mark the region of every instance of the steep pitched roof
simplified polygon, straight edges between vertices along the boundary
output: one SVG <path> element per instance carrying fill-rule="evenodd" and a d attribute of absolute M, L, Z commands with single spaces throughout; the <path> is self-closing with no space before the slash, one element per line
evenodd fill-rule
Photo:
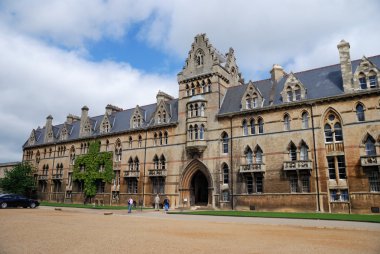
<path fill-rule="evenodd" d="M 300 72 L 294 73 L 295 77 L 304 85 L 307 91 L 306 100 L 311 99 L 317 99 L 339 95 L 344 93 L 340 64 L 337 64 L 323 67 Z M 273 87 L 274 91 L 273 105 L 283 104 L 281 94 L 288 75 L 286 75 L 278 81 L 278 83 L 275 87 L 270 79 L 253 82 L 255 86 L 259 89 L 265 99 L 263 107 L 269 106 L 270 94 Z M 248 84 L 243 85 L 229 88 L 224 98 L 219 114 L 224 114 L 236 112 L 240 112 L 241 108 L 241 100 Z M 369 57 L 368 58 L 371 62 L 380 68 L 380 55 Z M 352 61 L 352 70 L 354 72 L 360 63 L 360 59 Z"/>

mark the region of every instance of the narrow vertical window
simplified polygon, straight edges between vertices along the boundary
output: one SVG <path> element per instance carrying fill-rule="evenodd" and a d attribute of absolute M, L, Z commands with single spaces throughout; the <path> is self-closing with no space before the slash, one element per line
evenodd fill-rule
<path fill-rule="evenodd" d="M 300 148 L 300 160 L 307 161 L 308 159 L 308 148 L 306 144 L 302 144 Z"/>
<path fill-rule="evenodd" d="M 359 80 L 360 88 L 363 89 L 367 89 L 366 77 L 365 76 L 362 72 L 359 76 Z"/>
<path fill-rule="evenodd" d="M 223 168 L 223 184 L 228 184 L 229 182 L 229 169 L 226 163 L 225 165 L 224 163 Z"/>
<path fill-rule="evenodd" d="M 203 140 L 204 138 L 204 125 L 203 124 L 200 126 L 199 139 Z"/>
<path fill-rule="evenodd" d="M 346 179 L 346 171 L 345 160 L 344 156 L 337 156 L 338 170 L 339 178 L 342 179 Z"/>
<path fill-rule="evenodd" d="M 258 120 L 258 132 L 259 134 L 263 134 L 264 132 L 264 125 L 263 120 L 264 119 L 260 118 Z"/>
<path fill-rule="evenodd" d="M 364 108 L 362 104 L 358 104 L 356 107 L 356 113 L 358 122 L 359 121 L 365 121 Z"/>
<path fill-rule="evenodd" d="M 377 81 L 377 77 L 375 73 L 373 74 L 372 75 L 372 76 L 369 76 L 370 88 L 376 88 L 378 86 Z M 371 75 L 371 73 L 369 74 Z"/>
<path fill-rule="evenodd" d="M 223 133 L 222 138 L 222 152 L 224 153 L 228 153 L 228 149 L 229 139 L 227 133 Z"/>
<path fill-rule="evenodd" d="M 341 125 L 340 123 L 335 123 L 334 128 L 335 137 L 335 141 L 343 141 L 343 135 Z"/>
<path fill-rule="evenodd" d="M 248 130 L 247 121 L 245 120 L 243 120 L 242 125 L 243 131 L 243 135 L 246 136 L 248 135 Z"/>
<path fill-rule="evenodd" d="M 250 132 L 252 135 L 255 134 L 255 120 L 253 119 L 251 119 L 250 124 Z"/>
<path fill-rule="evenodd" d="M 290 129 L 290 119 L 289 115 L 286 114 L 284 117 L 284 130 L 289 131 Z"/>
<path fill-rule="evenodd" d="M 309 119 L 308 114 L 309 113 L 305 112 L 302 114 L 302 128 L 305 129 L 309 128 Z"/>

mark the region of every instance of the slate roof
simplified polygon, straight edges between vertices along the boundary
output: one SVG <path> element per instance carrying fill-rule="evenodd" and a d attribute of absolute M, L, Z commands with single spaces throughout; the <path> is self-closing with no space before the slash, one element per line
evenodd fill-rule
<path fill-rule="evenodd" d="M 157 105 L 156 103 L 140 107 L 145 115 L 144 118 L 144 122 L 141 128 L 136 128 L 132 129 L 130 126 L 130 119 L 135 109 L 136 108 L 127 109 L 119 112 L 115 112 L 109 117 L 112 127 L 108 134 L 123 132 L 139 129 L 143 129 L 168 124 L 177 123 L 178 119 L 178 99 L 174 99 L 166 102 L 171 116 L 169 123 L 161 124 L 155 124 L 154 121 L 151 121 L 154 115 Z M 99 135 L 100 133 L 100 125 L 105 115 L 100 115 L 93 117 L 89 117 L 91 122 L 92 128 L 92 134 L 88 138 Z M 79 138 L 80 126 L 80 121 L 74 121 L 70 126 L 68 134 L 68 138 L 64 141 L 74 140 Z M 36 129 L 36 140 L 33 146 L 36 146 L 44 144 L 44 139 L 46 127 Z M 59 140 L 60 134 L 63 128 L 64 124 L 53 125 L 54 141 L 55 142 Z M 28 147 L 28 140 L 23 147 Z"/>
<path fill-rule="evenodd" d="M 307 90 L 306 100 L 324 98 L 344 94 L 340 64 L 333 65 L 295 73 L 293 74 L 297 77 Z M 254 82 L 253 83 L 262 94 L 265 100 L 263 106 L 270 106 L 269 103 L 272 89 L 274 90 L 273 105 L 279 105 L 283 103 L 281 94 L 288 75 L 287 75 L 278 81 L 277 85 L 272 83 L 271 79 L 262 80 Z M 248 84 L 229 88 L 226 94 L 219 112 L 219 115 L 237 112 L 241 112 L 241 103 L 242 97 L 246 90 Z M 378 67 L 380 67 L 380 55 L 367 58 Z M 361 60 L 352 61 L 352 71 L 354 73 Z"/>

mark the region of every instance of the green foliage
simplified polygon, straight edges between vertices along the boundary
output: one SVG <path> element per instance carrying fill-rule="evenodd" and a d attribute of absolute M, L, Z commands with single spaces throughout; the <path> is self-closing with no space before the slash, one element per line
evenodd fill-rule
<path fill-rule="evenodd" d="M 21 194 L 27 196 L 31 196 L 32 192 L 36 189 L 35 186 L 35 181 L 33 175 L 33 169 L 31 165 L 27 163 L 18 163 L 12 170 L 5 173 L 5 177 L 2 179 L 0 179 L 0 186 L 4 191 L 8 193 Z"/>
<path fill-rule="evenodd" d="M 349 214 L 341 214 L 319 213 L 300 213 L 278 212 L 263 212 L 241 211 L 188 211 L 184 212 L 169 212 L 172 214 L 181 214 L 198 215 L 221 216 L 246 217 L 253 217 L 276 218 L 282 218 L 305 219 L 328 220 L 356 221 L 380 223 L 380 216 L 378 215 Z"/>
<path fill-rule="evenodd" d="M 112 152 L 100 152 L 100 144 L 97 140 L 90 143 L 89 150 L 88 154 L 78 156 L 75 161 L 73 173 L 73 179 L 85 182 L 84 183 L 84 193 L 87 198 L 95 197 L 96 193 L 96 182 L 100 180 L 109 183 L 111 182 L 114 176 L 112 161 Z M 81 165 L 86 170 L 80 171 Z M 102 166 L 103 170 L 99 170 Z"/>

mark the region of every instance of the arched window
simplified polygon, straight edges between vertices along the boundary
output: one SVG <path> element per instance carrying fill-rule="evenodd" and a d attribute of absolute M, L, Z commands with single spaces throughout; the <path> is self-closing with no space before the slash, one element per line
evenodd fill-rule
<path fill-rule="evenodd" d="M 107 152 L 109 148 L 109 141 L 107 138 L 105 146 L 105 151 Z"/>
<path fill-rule="evenodd" d="M 262 164 L 263 160 L 262 155 L 263 157 L 263 152 L 261 148 L 259 148 L 261 147 L 257 145 L 256 150 L 255 148 L 255 153 L 256 163 L 258 164 Z"/>
<path fill-rule="evenodd" d="M 138 147 L 141 148 L 142 146 L 142 137 L 140 134 L 138 137 Z"/>
<path fill-rule="evenodd" d="M 75 148 L 73 145 L 70 150 L 70 165 L 74 165 L 75 163 Z"/>
<path fill-rule="evenodd" d="M 255 134 L 255 121 L 256 120 L 252 119 L 250 121 L 250 134 L 253 134 L 251 135 Z"/>
<path fill-rule="evenodd" d="M 135 170 L 138 171 L 139 171 L 139 160 L 137 156 L 136 155 L 134 162 Z"/>
<path fill-rule="evenodd" d="M 157 155 L 155 155 L 153 159 L 154 169 L 159 169 L 159 160 Z"/>
<path fill-rule="evenodd" d="M 293 142 L 291 142 L 289 146 L 289 159 L 292 161 L 296 161 L 297 159 L 297 149 Z"/>
<path fill-rule="evenodd" d="M 365 118 L 364 109 L 363 105 L 359 103 L 356 107 L 356 113 L 358 122 L 359 121 L 365 121 Z"/>
<path fill-rule="evenodd" d="M 263 134 L 264 132 L 264 123 L 262 118 L 259 118 L 258 121 L 258 132 L 259 134 Z"/>
<path fill-rule="evenodd" d="M 133 139 L 131 135 L 129 138 L 129 148 L 132 148 L 133 144 Z"/>
<path fill-rule="evenodd" d="M 161 155 L 160 160 L 160 168 L 163 170 L 167 169 L 166 168 L 166 160 L 164 156 L 165 155 Z"/>
<path fill-rule="evenodd" d="M 325 142 L 328 143 L 333 142 L 333 136 L 330 124 L 325 124 L 324 128 L 325 138 Z"/>
<path fill-rule="evenodd" d="M 165 123 L 167 122 L 166 115 L 166 111 L 163 111 L 162 114 L 162 122 Z"/>
<path fill-rule="evenodd" d="M 191 85 L 191 95 L 195 95 L 195 87 L 193 83 Z"/>
<path fill-rule="evenodd" d="M 253 162 L 253 153 L 249 146 L 247 146 L 245 150 L 246 161 L 248 165 L 252 164 Z"/>
<path fill-rule="evenodd" d="M 287 93 L 286 91 L 287 95 L 287 101 L 289 102 L 293 101 L 293 93 L 291 88 L 289 86 L 287 89 Z"/>
<path fill-rule="evenodd" d="M 229 141 L 228 134 L 224 132 L 222 134 L 222 152 L 224 153 L 228 153 L 228 147 Z"/>
<path fill-rule="evenodd" d="M 194 139 L 197 140 L 198 140 L 199 136 L 198 138 L 198 126 L 196 123 L 194 126 Z"/>
<path fill-rule="evenodd" d="M 203 65 L 203 53 L 200 49 L 198 52 L 197 50 L 196 57 L 196 62 L 197 66 L 199 66 Z"/>
<path fill-rule="evenodd" d="M 246 109 L 251 109 L 252 108 L 251 105 L 251 98 L 249 94 L 247 94 L 246 97 Z"/>
<path fill-rule="evenodd" d="M 204 139 L 204 126 L 203 124 L 200 126 L 199 139 L 202 140 Z"/>
<path fill-rule="evenodd" d="M 153 144 L 155 147 L 157 144 L 157 133 L 154 133 Z"/>
<path fill-rule="evenodd" d="M 222 170 L 223 174 L 223 184 L 228 184 L 229 182 L 229 170 L 228 165 L 224 163 L 223 166 Z"/>
<path fill-rule="evenodd" d="M 288 114 L 285 114 L 284 119 L 284 130 L 289 131 L 290 129 L 290 118 Z"/>
<path fill-rule="evenodd" d="M 360 88 L 363 89 L 367 89 L 366 77 L 363 73 L 359 73 L 359 80 Z"/>
<path fill-rule="evenodd" d="M 189 86 L 190 85 L 186 84 L 186 96 L 189 96 L 190 95 L 190 91 Z"/>
<path fill-rule="evenodd" d="M 200 116 L 202 116 L 202 118 L 205 114 L 204 110 L 205 112 L 205 105 L 202 103 L 200 107 Z"/>
<path fill-rule="evenodd" d="M 189 109 L 189 117 L 193 117 L 194 115 L 194 110 L 193 112 L 194 108 L 192 104 L 190 104 Z"/>
<path fill-rule="evenodd" d="M 305 129 L 309 128 L 309 117 L 307 112 L 303 112 L 302 115 L 302 128 Z"/>
<path fill-rule="evenodd" d="M 189 140 L 193 140 L 193 127 L 191 124 L 189 127 Z"/>
<path fill-rule="evenodd" d="M 375 72 L 371 70 L 369 73 L 368 77 L 369 76 L 370 89 L 371 88 L 376 88 L 378 86 L 377 77 L 376 73 Z"/>
<path fill-rule="evenodd" d="M 122 149 L 121 144 L 119 139 L 116 143 L 115 153 L 116 157 L 115 155 L 115 160 L 116 162 L 121 161 L 122 157 Z"/>
<path fill-rule="evenodd" d="M 130 157 L 128 161 L 128 167 L 130 171 L 133 171 L 134 165 L 134 163 L 132 157 Z"/>
<path fill-rule="evenodd" d="M 168 134 L 165 130 L 164 135 L 164 144 L 167 145 L 168 143 Z"/>
<path fill-rule="evenodd" d="M 159 133 L 159 144 L 162 145 L 163 145 L 163 135 L 161 131 Z"/>
<path fill-rule="evenodd" d="M 244 119 L 242 123 L 243 135 L 246 136 L 248 135 L 248 130 L 247 121 Z"/>
<path fill-rule="evenodd" d="M 307 161 L 308 159 L 308 145 L 307 147 L 306 143 L 302 142 L 300 148 L 300 160 Z"/>
<path fill-rule="evenodd" d="M 195 114 L 196 117 L 200 115 L 199 112 L 198 108 L 198 104 L 195 104 L 194 108 Z"/>
<path fill-rule="evenodd" d="M 335 137 L 335 141 L 343 141 L 343 135 L 341 125 L 340 123 L 335 123 L 334 128 Z"/>
<path fill-rule="evenodd" d="M 365 151 L 367 156 L 374 156 L 376 155 L 375 140 L 370 136 L 368 136 L 366 141 L 365 142 Z"/>
<path fill-rule="evenodd" d="M 157 123 L 161 123 L 161 113 L 160 110 L 157 114 Z"/>

